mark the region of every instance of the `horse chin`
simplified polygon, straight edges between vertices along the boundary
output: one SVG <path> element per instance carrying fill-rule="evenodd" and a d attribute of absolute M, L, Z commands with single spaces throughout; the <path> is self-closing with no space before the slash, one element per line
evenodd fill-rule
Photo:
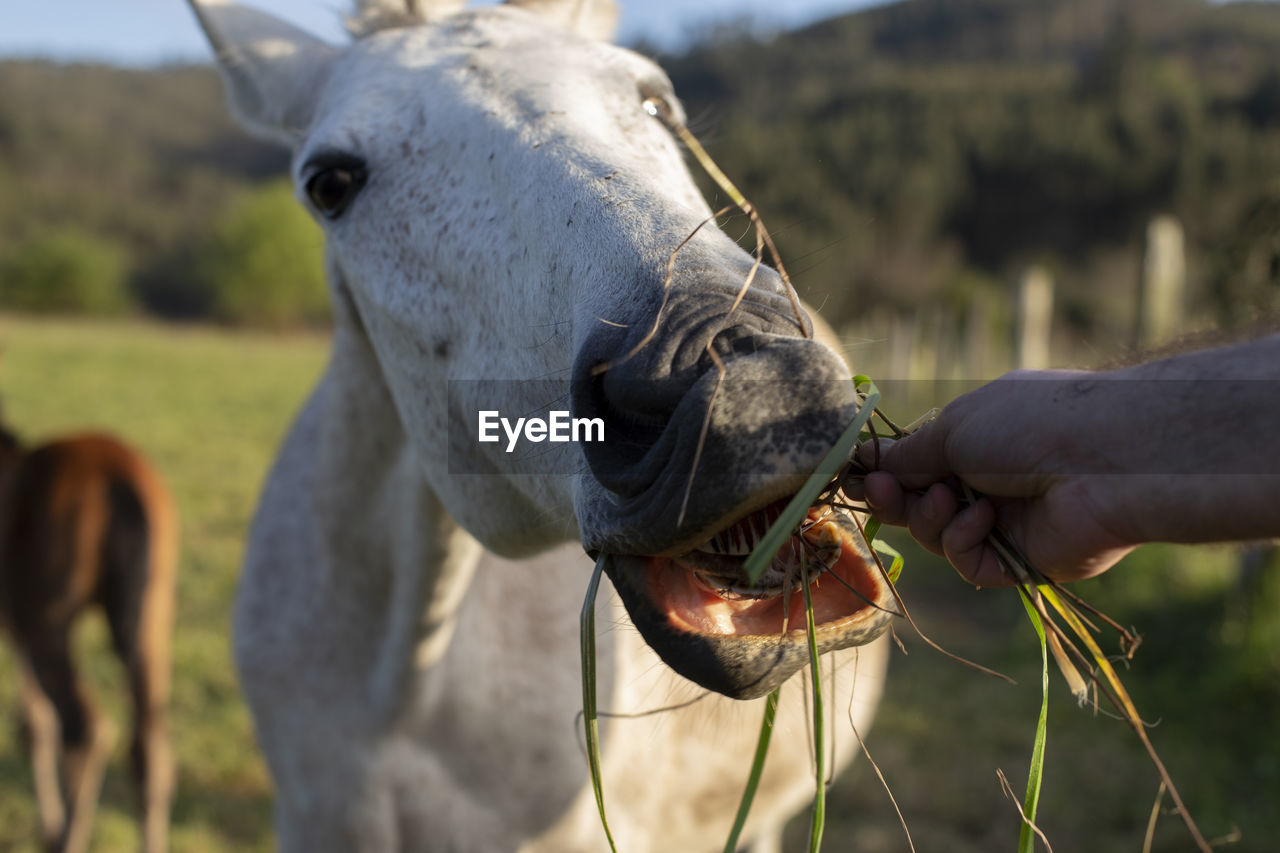
<path fill-rule="evenodd" d="M 810 661 L 804 591 L 798 584 L 774 582 L 764 586 L 728 581 L 745 560 L 745 555 L 710 555 L 706 547 L 678 556 L 615 556 L 606 561 L 606 569 L 631 618 L 648 644 L 670 668 L 703 687 L 736 699 L 750 699 L 769 693 Z M 885 632 L 897 611 L 891 585 L 850 526 L 830 527 L 834 535 L 838 530 L 839 552 L 809 576 L 818 654 L 869 643 Z M 805 548 L 797 534 L 780 551 L 774 565 Z M 745 518 L 723 527 L 722 534 L 746 527 Z M 725 543 L 725 535 L 710 540 Z"/>

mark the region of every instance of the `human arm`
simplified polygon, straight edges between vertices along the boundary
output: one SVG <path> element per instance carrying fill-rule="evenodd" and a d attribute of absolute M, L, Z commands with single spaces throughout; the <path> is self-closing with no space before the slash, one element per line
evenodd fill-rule
<path fill-rule="evenodd" d="M 946 556 L 966 579 L 983 586 L 1011 583 L 985 539 L 997 522 L 1011 534 L 1037 569 L 1061 581 L 1099 575 L 1140 542 L 1205 542 L 1280 537 L 1280 334 L 1243 344 L 1186 354 L 1109 372 L 1018 371 L 953 400 L 933 422 L 897 442 L 882 445 L 878 466 L 868 445 L 859 458 L 873 471 L 864 482 L 865 495 L 877 517 L 886 522 L 905 525 L 924 546 Z M 956 477 L 985 497 L 967 507 Z"/>

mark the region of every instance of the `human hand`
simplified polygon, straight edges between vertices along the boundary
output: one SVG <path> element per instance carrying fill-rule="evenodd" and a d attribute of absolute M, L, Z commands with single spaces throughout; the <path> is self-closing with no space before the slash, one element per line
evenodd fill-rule
<path fill-rule="evenodd" d="M 947 558 L 963 577 L 978 586 L 1001 586 L 1015 583 L 986 539 L 997 526 L 1005 529 L 1035 568 L 1060 582 L 1092 577 L 1110 568 L 1140 541 L 1113 503 L 1111 447 L 1096 444 L 1099 405 L 1131 406 L 1132 401 L 1110 399 L 1082 374 L 1055 371 L 1012 374 L 956 399 L 932 422 L 898 441 L 880 441 L 879 453 L 868 443 L 859 450 L 859 460 L 869 470 L 862 491 L 875 517 L 887 523 L 905 526 L 924 547 Z M 971 504 L 967 498 L 975 491 L 981 495 Z"/>

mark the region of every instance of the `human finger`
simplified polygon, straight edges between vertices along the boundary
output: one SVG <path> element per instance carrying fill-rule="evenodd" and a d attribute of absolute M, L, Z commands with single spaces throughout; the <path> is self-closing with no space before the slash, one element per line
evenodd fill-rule
<path fill-rule="evenodd" d="M 905 490 L 922 489 L 953 474 L 952 468 L 946 457 L 946 429 L 941 417 L 925 425 L 915 432 L 892 441 L 881 441 L 878 456 L 873 442 L 866 442 L 859 448 L 857 460 L 870 470 L 880 470 L 894 475 Z"/>
<path fill-rule="evenodd" d="M 933 552 L 940 554 L 944 553 L 941 536 L 944 530 L 952 521 L 957 511 L 957 501 L 954 493 L 946 484 L 935 483 L 922 495 L 908 503 L 907 519 L 909 533 L 920 543 Z"/>
<path fill-rule="evenodd" d="M 906 524 L 906 495 L 896 479 L 888 473 L 873 471 L 863 478 L 862 487 L 862 495 L 875 518 L 884 523 L 902 526 Z"/>
<path fill-rule="evenodd" d="M 988 538 L 996 523 L 996 510 L 989 501 L 983 499 L 958 512 L 940 535 L 943 554 L 963 578 L 976 586 L 983 587 L 1007 586 L 1012 583 L 993 548 L 988 543 Z"/>

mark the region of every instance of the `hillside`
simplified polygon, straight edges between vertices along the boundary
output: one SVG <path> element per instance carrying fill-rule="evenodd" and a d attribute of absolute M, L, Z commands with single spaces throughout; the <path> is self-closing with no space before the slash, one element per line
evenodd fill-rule
<path fill-rule="evenodd" d="M 721 31 L 681 56 L 661 57 L 714 155 L 764 212 L 803 291 L 840 323 L 871 304 L 904 310 L 928 302 L 947 304 L 958 317 L 975 298 L 1007 299 L 1008 282 L 1030 262 L 1046 264 L 1058 275 L 1064 315 L 1083 338 L 1113 334 L 1125 325 L 1144 229 L 1153 214 L 1175 212 L 1187 227 L 1193 308 L 1212 322 L 1234 323 L 1276 307 L 1280 282 L 1280 4 L 1155 0 L 907 0 L 764 40 Z M 149 312 L 181 316 L 211 311 L 209 296 L 192 291 L 207 234 L 230 206 L 284 171 L 285 154 L 248 139 L 227 120 L 218 82 L 209 68 L 166 68 L 149 71 L 9 62 L 0 68 L 0 264 L 41 233 L 71 231 L 120 249 L 129 287 Z"/>
<path fill-rule="evenodd" d="M 221 82 L 211 68 L 176 67 L 145 71 L 86 65 L 61 65 L 39 62 L 0 62 L 0 180 L 7 191 L 0 195 L 0 264 L 30 242 L 54 232 L 90 237 L 122 249 L 132 287 L 154 311 L 181 315 L 190 311 L 186 281 L 193 249 L 204 240 L 218 214 L 256 183 L 283 174 L 288 162 L 285 152 L 249 139 L 228 117 Z"/>
<path fill-rule="evenodd" d="M 815 265 L 802 277 L 812 297 L 845 314 L 871 302 L 906 307 L 937 295 L 960 308 L 978 290 L 1004 291 L 1010 278 L 1031 261 L 1046 264 L 1059 275 L 1068 312 L 1084 334 L 1104 333 L 1117 285 L 1130 292 L 1136 279 L 1142 234 L 1153 214 L 1175 212 L 1187 227 L 1194 308 L 1223 323 L 1277 307 L 1280 218 L 1280 3 L 1212 5 L 1195 0 L 912 0 L 829 21 L 764 42 L 729 38 L 666 61 L 692 116 L 701 116 L 714 153 L 768 215 L 785 255 Z"/>

